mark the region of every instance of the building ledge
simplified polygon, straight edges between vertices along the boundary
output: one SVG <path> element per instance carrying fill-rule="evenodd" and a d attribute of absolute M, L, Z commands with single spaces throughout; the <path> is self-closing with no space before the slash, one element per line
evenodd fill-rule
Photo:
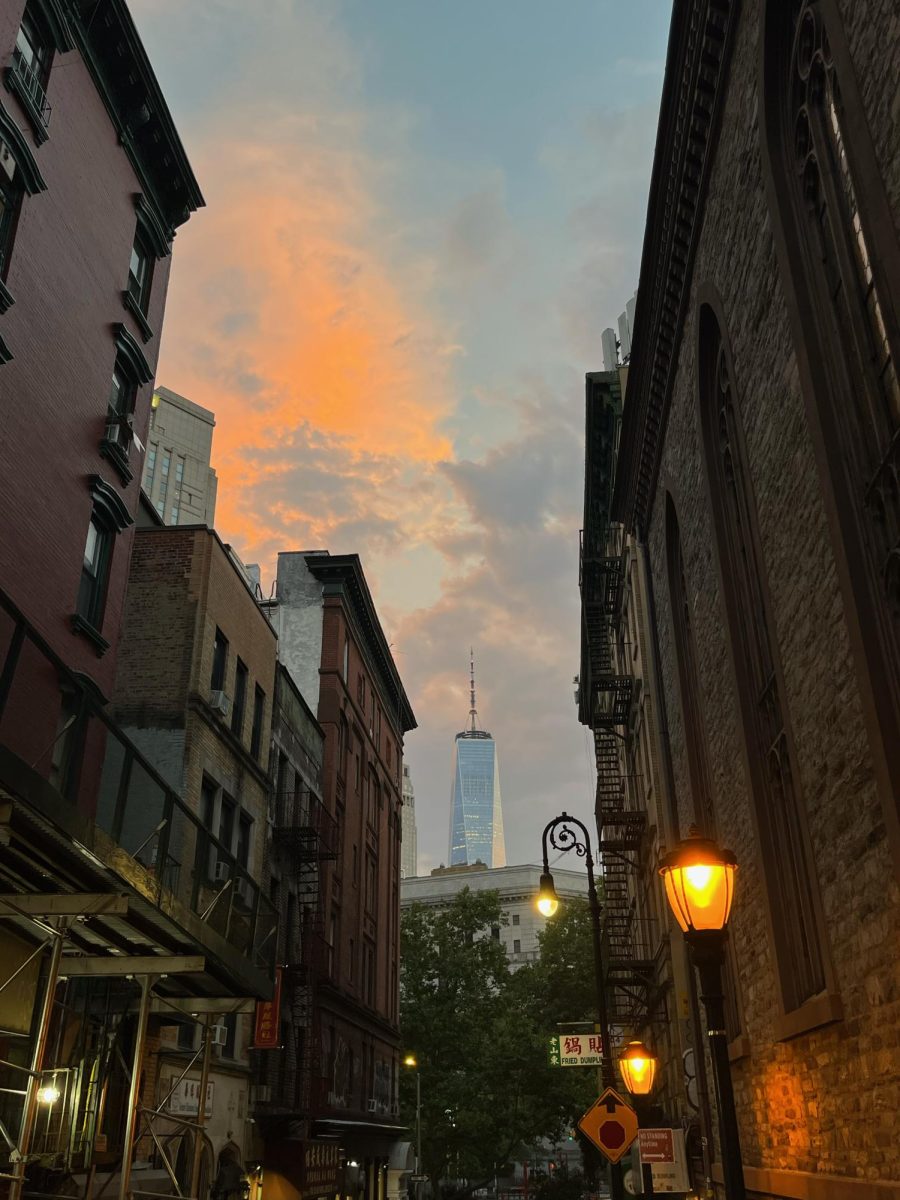
<path fill-rule="evenodd" d="M 828 1024 L 843 1020 L 843 1007 L 839 994 L 832 992 L 825 992 L 808 1000 L 796 1010 L 778 1015 L 775 1019 L 774 1037 L 775 1041 L 786 1041 Z"/>
<path fill-rule="evenodd" d="M 110 644 L 94 626 L 79 614 L 75 613 L 71 617 L 71 626 L 74 632 L 85 637 L 93 643 L 99 658 L 105 653 Z"/>
<path fill-rule="evenodd" d="M 139 304 L 130 291 L 124 290 L 122 294 L 123 302 L 124 307 L 131 313 L 137 325 L 144 343 L 146 343 L 152 339 L 153 335 L 153 330 L 148 321 Z"/>

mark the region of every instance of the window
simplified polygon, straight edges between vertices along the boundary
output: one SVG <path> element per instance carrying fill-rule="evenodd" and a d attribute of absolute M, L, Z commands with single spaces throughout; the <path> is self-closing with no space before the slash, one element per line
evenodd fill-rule
<path fill-rule="evenodd" d="M 215 806 L 218 789 L 216 784 L 204 775 L 201 785 L 201 820 L 207 830 L 212 831 L 214 827 Z"/>
<path fill-rule="evenodd" d="M 513 951 L 515 955 L 521 953 L 521 939 L 514 939 L 513 944 Z"/>
<path fill-rule="evenodd" d="M 750 770 L 752 799 L 757 809 L 761 851 L 773 920 L 776 955 L 784 1010 L 788 1013 L 825 989 L 826 976 L 819 917 L 819 901 L 796 766 L 789 715 L 782 699 L 782 675 L 779 650 L 773 636 L 766 572 L 759 540 L 755 499 L 746 459 L 738 399 L 733 385 L 730 355 L 713 309 L 705 303 L 699 312 L 699 371 L 701 419 L 725 601 Z"/>
<path fill-rule="evenodd" d="M 133 416 L 137 392 L 137 386 L 127 378 L 121 366 L 117 362 L 113 369 L 110 393 L 108 403 L 108 410 L 106 440 L 120 451 L 126 462 L 129 454 L 133 435 Z"/>
<path fill-rule="evenodd" d="M 252 826 L 253 822 L 249 815 L 241 810 L 238 821 L 238 835 L 235 856 L 239 865 L 246 870 L 249 870 L 250 851 Z"/>
<path fill-rule="evenodd" d="M 112 532 L 103 526 L 97 516 L 92 516 L 89 524 L 84 552 L 82 570 L 76 606 L 76 613 L 97 630 L 102 623 L 102 616 L 113 537 Z"/>
<path fill-rule="evenodd" d="M 224 1044 L 221 1048 L 221 1057 L 227 1059 L 235 1060 L 236 1054 L 237 1028 L 237 1014 L 233 1013 L 228 1013 L 223 1015 L 221 1022 L 226 1026 L 226 1040 Z"/>
<path fill-rule="evenodd" d="M 235 691 L 232 708 L 231 719 L 231 730 L 238 738 L 242 738 L 248 680 L 248 669 L 239 657 L 236 664 Z"/>
<path fill-rule="evenodd" d="M 174 526 L 178 523 L 179 512 L 179 508 L 177 504 L 172 506 L 170 516 L 170 524 Z"/>
<path fill-rule="evenodd" d="M 152 273 L 153 257 L 138 231 L 135 236 L 130 257 L 127 287 L 127 294 L 142 315 L 146 316 L 148 305 Z"/>
<path fill-rule="evenodd" d="M 798 347 L 798 366 L 810 423 L 815 432 L 820 475 L 826 493 L 845 610 L 859 661 L 860 684 L 871 705 L 874 728 L 868 741 L 878 759 L 884 802 L 895 823 L 900 817 L 900 646 L 900 456 L 900 243 L 837 6 L 816 0 L 796 0 L 790 5 L 769 0 L 764 14 L 764 138 L 781 267 Z"/>
<path fill-rule="evenodd" d="M 155 476 L 157 455 L 157 448 L 151 444 L 148 449 L 147 457 L 145 466 L 144 491 L 149 495 L 151 494 Z"/>
<path fill-rule="evenodd" d="M 250 752 L 255 758 L 260 759 L 265 701 L 265 694 L 258 684 L 254 686 L 254 702 Z"/>
<path fill-rule="evenodd" d="M 121 324 L 116 327 L 115 340 L 116 354 L 113 362 L 110 389 L 107 400 L 106 430 L 101 445 L 101 451 L 115 467 L 125 483 L 129 483 L 133 476 L 128 463 L 133 439 L 134 417 L 139 387 L 152 380 L 152 372 L 136 341 Z"/>
<path fill-rule="evenodd" d="M 693 802 L 694 821 L 704 835 L 715 839 L 718 835 L 713 798 L 706 726 L 702 705 L 691 602 L 687 585 L 679 522 L 671 495 L 666 495 L 666 545 L 670 600 L 672 608 L 675 646 L 689 775 Z M 730 1039 L 737 1037 L 742 1029 L 739 975 L 736 966 L 734 939 L 728 939 L 726 953 L 726 1028 Z M 644 798 L 639 807 L 650 807 Z"/>
<path fill-rule="evenodd" d="M 492 939 L 499 942 L 500 940 L 500 925 L 493 925 L 491 928 L 491 935 Z"/>
<path fill-rule="evenodd" d="M 224 691 L 228 650 L 228 642 L 221 630 L 217 627 L 215 633 L 210 687 L 212 691 Z"/>
<path fill-rule="evenodd" d="M 163 454 L 161 465 L 161 497 L 164 501 L 167 494 L 169 481 L 171 458 L 171 453 L 166 449 Z"/>
<path fill-rule="evenodd" d="M 232 852 L 237 805 L 231 797 L 223 794 L 221 799 L 218 829 L 218 840 L 226 852 Z"/>
<path fill-rule="evenodd" d="M 520 914 L 515 913 L 512 917 L 512 926 L 520 926 Z"/>
<path fill-rule="evenodd" d="M 7 75 L 8 86 L 17 96 L 28 116 L 39 144 L 47 138 L 47 128 L 50 118 L 50 107 L 46 99 L 46 92 L 52 55 L 52 43 L 32 4 L 26 7 L 16 38 L 10 69 Z"/>
<path fill-rule="evenodd" d="M 357 687 L 357 698 L 358 704 L 363 713 L 365 713 L 366 705 L 366 685 L 364 676 L 360 673 L 358 676 Z"/>
<path fill-rule="evenodd" d="M 0 169 L 0 279 L 5 278 L 7 270 L 17 216 L 23 193 L 18 170 L 14 170 L 12 179 L 7 175 L 6 171 Z M 0 148 L 9 162 L 10 150 L 4 141 L 0 138 Z"/>
<path fill-rule="evenodd" d="M 349 640 L 346 636 L 344 640 L 343 661 L 343 678 L 345 685 L 348 683 L 349 673 Z"/>

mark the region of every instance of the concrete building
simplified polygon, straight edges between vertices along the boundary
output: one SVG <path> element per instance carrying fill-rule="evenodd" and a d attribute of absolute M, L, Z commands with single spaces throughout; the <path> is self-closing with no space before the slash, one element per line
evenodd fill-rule
<path fill-rule="evenodd" d="M 735 852 L 740 866 L 730 931 L 741 1032 L 730 1050 L 746 1187 L 757 1196 L 851 1199 L 900 1192 L 900 1037 L 900 889 L 900 634 L 896 564 L 900 561 L 897 356 L 900 352 L 900 171 L 893 106 L 900 34 L 895 14 L 877 0 L 731 3 L 696 0 L 674 8 L 611 518 L 633 537 L 645 559 L 668 747 L 669 829 L 682 836 L 694 822 Z"/>
<path fill-rule="evenodd" d="M 418 875 L 417 862 L 417 832 L 415 814 L 415 795 L 408 764 L 403 763 L 402 790 L 401 855 L 401 879 L 412 877 Z"/>
<path fill-rule="evenodd" d="M 190 877 L 192 890 L 212 926 L 246 937 L 253 931 L 275 946 L 277 909 L 260 886 L 268 851 L 270 725 L 276 674 L 276 637 L 241 572 L 215 533 L 204 526 L 139 529 L 135 534 L 114 700 L 117 719 L 144 757 L 182 797 L 200 825 L 191 853 L 179 844 L 180 872 Z M 246 1163 L 252 1151 L 250 1046 L 254 1029 L 250 1016 L 226 1008 L 209 1016 L 216 1033 L 207 1070 L 212 1089 L 205 1129 L 213 1153 L 204 1175 L 211 1179 L 225 1155 Z M 164 1096 L 186 1069 L 185 1085 L 199 1084 L 203 1067 L 197 1055 L 204 1048 L 205 1026 L 192 1020 L 178 1025 L 164 1023 L 157 1058 L 159 1089 Z M 178 1131 L 161 1118 L 156 1131 L 174 1138 Z M 190 1103 L 178 1090 L 167 1107 Z"/>
<path fill-rule="evenodd" d="M 302 939 L 302 960 L 312 986 L 314 1059 L 320 1067 L 310 1091 L 308 1127 L 313 1138 L 337 1140 L 359 1175 L 346 1180 L 347 1191 L 361 1189 L 367 1200 L 383 1200 L 386 1177 L 392 1193 L 400 1177 L 395 1162 L 408 1133 L 398 1120 L 397 1087 L 399 1064 L 399 910 L 403 737 L 416 723 L 381 627 L 358 556 L 318 552 L 279 553 L 275 598 L 262 604 L 278 634 L 281 659 L 326 734 L 321 786 L 325 808 L 335 824 L 336 858 L 321 863 L 319 904 L 324 918 L 321 930 L 307 929 Z M 286 1196 L 297 1194 L 297 1185 L 284 1174 Z"/>
<path fill-rule="evenodd" d="M 510 866 L 489 869 L 483 862 L 467 865 L 435 868 L 429 875 L 402 880 L 400 895 L 401 910 L 418 903 L 430 908 L 446 907 L 466 887 L 473 892 L 497 891 L 509 924 L 494 928 L 493 935 L 505 946 L 512 970 L 539 957 L 538 936 L 546 922 L 536 910 L 535 899 L 539 890 L 541 868 L 534 865 Z M 553 866 L 553 876 L 557 894 L 563 903 L 568 899 L 587 899 L 587 876 L 585 872 L 572 871 Z"/>
<path fill-rule="evenodd" d="M 213 528 L 217 490 L 217 476 L 210 464 L 215 417 L 212 412 L 160 385 L 153 393 L 149 433 L 141 487 L 166 525 L 184 525 L 203 524 Z"/>

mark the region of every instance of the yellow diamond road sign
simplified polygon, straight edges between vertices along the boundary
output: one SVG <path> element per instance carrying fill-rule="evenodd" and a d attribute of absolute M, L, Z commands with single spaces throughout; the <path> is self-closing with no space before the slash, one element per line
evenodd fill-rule
<path fill-rule="evenodd" d="M 614 1089 L 608 1087 L 600 1097 L 579 1120 L 578 1127 L 593 1144 L 613 1163 L 617 1163 L 628 1150 L 638 1133 L 638 1121 L 635 1112 Z"/>

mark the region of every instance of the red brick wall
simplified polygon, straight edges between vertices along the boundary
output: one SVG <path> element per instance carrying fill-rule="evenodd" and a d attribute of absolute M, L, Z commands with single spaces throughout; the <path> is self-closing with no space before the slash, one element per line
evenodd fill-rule
<path fill-rule="evenodd" d="M 5 280 L 16 302 L 0 319 L 0 334 L 15 358 L 0 368 L 0 399 L 4 416 L 0 444 L 0 510 L 4 515 L 4 536 L 0 541 L 0 583 L 68 663 L 90 675 L 107 695 L 111 693 L 132 536 L 128 530 L 116 539 L 102 633 L 112 645 L 101 659 L 90 642 L 72 632 L 68 619 L 74 611 L 91 502 L 86 478 L 97 473 L 117 489 L 133 514 L 137 507 L 142 457 L 133 446 L 131 460 L 134 478 L 127 487 L 99 453 L 115 352 L 112 326 L 121 321 L 138 340 L 152 369 L 156 364 L 170 259 L 157 262 L 148 316 L 155 335 L 145 346 L 122 301 L 136 221 L 133 196 L 142 189 L 78 51 L 55 56 L 47 90 L 53 113 L 47 142 L 34 146 L 30 124 L 14 96 L 4 90 L 1 99 L 32 145 L 48 190 L 24 199 Z M 0 63 L 8 62 L 24 4 L 16 0 L 0 10 Z M 135 427 L 142 442 L 146 441 L 151 385 L 139 390 Z"/>

